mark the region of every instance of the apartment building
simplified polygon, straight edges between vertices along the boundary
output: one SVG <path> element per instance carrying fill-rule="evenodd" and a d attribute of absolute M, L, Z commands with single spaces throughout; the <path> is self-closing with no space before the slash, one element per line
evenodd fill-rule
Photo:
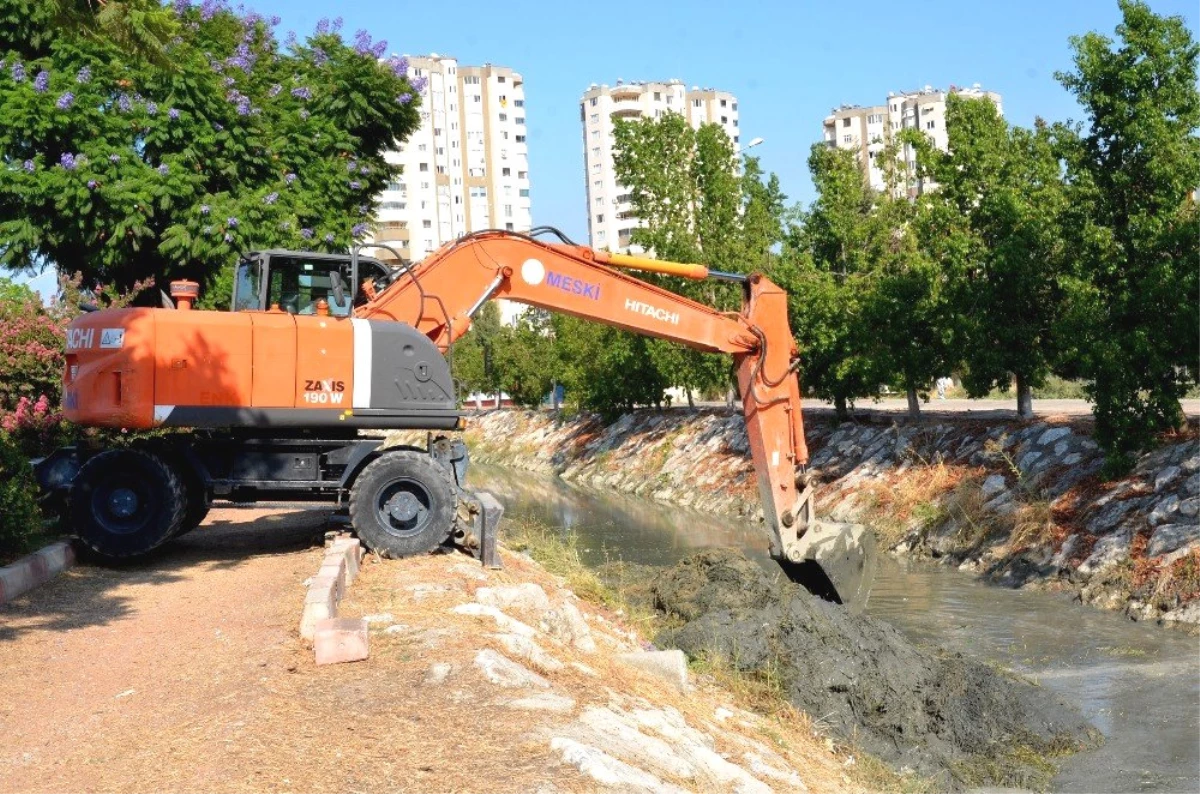
<path fill-rule="evenodd" d="M 580 107 L 584 151 L 589 241 L 593 248 L 640 253 L 642 249 L 631 245 L 631 233 L 643 222 L 632 212 L 630 191 L 617 182 L 614 167 L 614 129 L 616 119 L 659 118 L 668 113 L 679 113 L 696 129 L 704 122 L 719 123 L 736 146 L 739 142 L 739 115 L 737 98 L 729 92 L 695 86 L 688 90 L 681 80 L 672 79 L 664 82 L 625 82 L 619 79 L 614 86 L 592 84 L 582 97 Z"/>
<path fill-rule="evenodd" d="M 873 188 L 881 191 L 886 187 L 883 173 L 875 159 L 892 134 L 906 128 L 920 129 L 932 138 L 937 147 L 945 150 L 948 144 L 945 123 L 946 97 L 951 94 L 972 98 L 985 98 L 991 100 L 1003 114 L 1002 95 L 984 89 L 977 83 L 968 88 L 951 85 L 947 91 L 926 85 L 922 90 L 902 93 L 889 92 L 885 104 L 868 106 L 846 105 L 836 108 L 825 118 L 823 126 L 824 140 L 828 145 L 857 151 Z M 915 170 L 915 154 L 910 146 L 904 146 L 900 157 L 909 169 L 908 185 L 904 188 L 909 195 L 917 195 L 936 188 L 935 181 L 918 179 Z"/>
<path fill-rule="evenodd" d="M 531 221 L 525 100 L 522 76 L 510 68 L 488 64 L 481 66 L 460 65 L 455 58 L 434 53 L 427 56 L 408 56 L 410 76 L 427 80 L 420 107 L 421 125 L 406 141 L 384 155 L 390 163 L 402 165 L 403 173 L 382 192 L 373 239 L 396 248 L 405 260 L 418 261 L 446 243 L 466 233 L 489 228 L 529 230 Z M 378 250 L 380 258 L 393 258 L 386 251 Z"/>

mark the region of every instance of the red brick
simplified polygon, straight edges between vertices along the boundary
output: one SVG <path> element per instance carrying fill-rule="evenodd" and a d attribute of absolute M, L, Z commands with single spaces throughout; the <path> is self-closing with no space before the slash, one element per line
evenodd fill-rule
<path fill-rule="evenodd" d="M 368 658 L 368 633 L 366 621 L 362 619 L 340 618 L 331 618 L 317 623 L 314 639 L 315 664 L 320 665 L 360 661 Z"/>

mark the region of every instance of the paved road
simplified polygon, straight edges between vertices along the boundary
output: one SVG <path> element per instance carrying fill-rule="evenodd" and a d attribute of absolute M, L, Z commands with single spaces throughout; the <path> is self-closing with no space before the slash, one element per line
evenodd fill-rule
<path fill-rule="evenodd" d="M 922 414 L 936 417 L 942 415 L 986 419 L 1017 419 L 1015 401 L 956 399 L 939 400 L 935 398 L 921 404 Z M 1033 406 L 1035 416 L 1042 418 L 1060 416 L 1085 418 L 1091 416 L 1092 404 L 1084 400 L 1070 399 L 1034 399 Z M 898 415 L 906 414 L 908 409 L 907 400 L 903 398 L 890 398 L 877 401 L 867 400 L 859 401 L 855 407 L 855 414 Z M 807 399 L 803 401 L 804 410 L 816 413 L 833 412 L 833 404 L 820 400 Z M 1181 401 L 1184 411 L 1189 420 L 1200 419 L 1200 399 L 1189 399 Z M 724 401 L 697 402 L 701 407 L 725 407 Z M 686 405 L 676 407 L 687 409 Z"/>

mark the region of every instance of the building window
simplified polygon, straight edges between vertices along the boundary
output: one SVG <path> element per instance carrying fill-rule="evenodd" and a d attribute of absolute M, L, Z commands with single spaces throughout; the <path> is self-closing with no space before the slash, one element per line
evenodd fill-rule
<path fill-rule="evenodd" d="M 843 142 L 848 144 L 853 142 L 853 135 L 848 134 L 843 136 Z"/>
<path fill-rule="evenodd" d="M 590 123 L 598 123 L 599 121 L 599 114 L 592 114 L 590 118 Z"/>
<path fill-rule="evenodd" d="M 898 112 L 899 108 L 900 107 L 896 104 L 892 104 L 891 107 L 891 111 L 894 112 Z"/>
<path fill-rule="evenodd" d="M 595 205 L 598 207 L 602 207 L 604 204 L 604 200 L 603 196 L 597 196 L 594 200 Z"/>
<path fill-rule="evenodd" d="M 725 99 L 721 99 L 720 102 L 720 107 L 724 108 L 725 107 L 727 106 L 727 102 Z"/>
<path fill-rule="evenodd" d="M 507 167 L 503 167 L 505 168 L 502 168 L 502 176 L 506 177 L 511 175 L 511 169 Z"/>
<path fill-rule="evenodd" d="M 726 116 L 721 116 L 721 124 L 725 124 L 729 122 Z"/>
<path fill-rule="evenodd" d="M 516 135 L 514 140 L 518 143 L 524 143 L 526 140 L 526 136 L 524 135 Z"/>
<path fill-rule="evenodd" d="M 845 127 L 850 127 L 853 120 L 849 117 L 847 117 L 842 119 L 843 122 L 842 126 Z"/>
<path fill-rule="evenodd" d="M 476 103 L 481 103 L 481 96 L 479 95 L 474 95 L 472 100 Z"/>
<path fill-rule="evenodd" d="M 501 135 L 504 140 L 508 140 L 509 139 L 509 135 L 507 131 L 502 131 Z"/>
<path fill-rule="evenodd" d="M 604 215 L 602 214 L 597 214 L 596 218 L 596 222 L 599 223 L 603 223 L 604 221 Z"/>
<path fill-rule="evenodd" d="M 528 178 L 528 174 L 527 171 L 518 171 L 517 178 L 523 180 Z"/>
<path fill-rule="evenodd" d="M 464 84 L 469 85 L 476 85 L 480 84 L 480 77 L 476 76 L 465 76 L 463 79 Z"/>
<path fill-rule="evenodd" d="M 510 231 L 514 231 L 514 227 L 513 223 L 506 223 L 505 226 L 506 230 Z"/>
<path fill-rule="evenodd" d="M 592 139 L 595 140 L 599 140 L 600 135 L 600 131 L 598 130 L 593 130 L 591 134 Z"/>
<path fill-rule="evenodd" d="M 606 235 L 605 231 L 601 230 L 597 232 L 597 242 L 602 245 L 605 241 Z"/>
<path fill-rule="evenodd" d="M 602 189 L 603 184 L 602 180 L 597 180 L 593 182 L 593 188 L 597 190 Z"/>
<path fill-rule="evenodd" d="M 419 171 L 424 172 L 428 172 L 429 168 L 429 164 L 424 162 L 419 164 Z"/>
<path fill-rule="evenodd" d="M 431 221 L 427 219 L 423 221 L 423 228 L 428 229 L 432 227 Z"/>
<path fill-rule="evenodd" d="M 497 78 L 497 82 L 502 84 L 506 82 L 506 77 L 500 74 Z"/>
<path fill-rule="evenodd" d="M 592 156 L 595 157 L 599 157 L 600 155 L 600 148 L 598 147 L 593 147 L 592 150 Z"/>
<path fill-rule="evenodd" d="M 935 127 L 935 120 L 930 119 L 926 123 L 926 129 L 934 129 Z"/>
<path fill-rule="evenodd" d="M 507 119 L 507 114 L 505 113 L 500 113 L 499 116 L 499 121 L 503 122 L 508 120 Z"/>
<path fill-rule="evenodd" d="M 597 98 L 594 97 L 590 99 L 590 105 L 594 107 L 596 106 L 598 102 Z"/>
<path fill-rule="evenodd" d="M 523 188 L 519 190 L 519 196 L 527 198 L 530 196 L 530 190 L 527 188 Z"/>
<path fill-rule="evenodd" d="M 738 103 L 734 102 L 735 103 L 732 103 L 731 109 L 736 112 L 738 109 Z"/>
<path fill-rule="evenodd" d="M 653 97 L 654 101 L 661 101 L 661 92 L 656 91 L 655 93 L 654 91 Z"/>
<path fill-rule="evenodd" d="M 882 122 L 883 118 L 882 114 L 870 114 L 867 120 L 869 124 L 877 124 Z"/>
<path fill-rule="evenodd" d="M 509 218 L 513 217 L 512 205 L 506 204 L 504 207 L 504 217 Z"/>
<path fill-rule="evenodd" d="M 673 103 L 673 95 L 669 94 L 668 94 L 666 98 L 666 104 L 668 105 L 672 105 Z"/>
<path fill-rule="evenodd" d="M 523 99 L 518 99 L 514 100 L 514 106 L 517 107 L 524 107 L 524 103 L 525 104 Z"/>
<path fill-rule="evenodd" d="M 518 125 L 524 125 L 525 123 L 525 118 L 523 117 L 515 117 L 514 122 Z"/>
<path fill-rule="evenodd" d="M 599 173 L 601 169 L 601 163 L 597 162 L 593 164 L 592 169 L 593 173 Z"/>
<path fill-rule="evenodd" d="M 703 104 L 701 99 L 694 99 L 693 102 L 693 107 L 700 108 Z"/>
<path fill-rule="evenodd" d="M 487 187 L 470 187 L 470 198 L 487 198 Z"/>

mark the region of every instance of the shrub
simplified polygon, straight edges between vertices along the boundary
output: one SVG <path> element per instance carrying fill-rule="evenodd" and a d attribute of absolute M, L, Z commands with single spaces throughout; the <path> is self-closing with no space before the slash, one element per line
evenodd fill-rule
<path fill-rule="evenodd" d="M 31 466 L 27 457 L 19 446 L 7 433 L 0 431 L 0 559 L 18 555 L 28 550 L 32 540 L 40 534 L 42 527 L 42 517 L 35 498 L 36 486 Z"/>
<path fill-rule="evenodd" d="M 12 443 L 17 446 L 26 457 L 33 458 L 47 454 L 55 448 L 68 442 L 72 435 L 71 427 L 57 410 L 53 409 L 47 395 L 43 394 L 35 401 L 26 396 L 21 396 L 11 413 L 0 413 L 0 428 Z"/>

